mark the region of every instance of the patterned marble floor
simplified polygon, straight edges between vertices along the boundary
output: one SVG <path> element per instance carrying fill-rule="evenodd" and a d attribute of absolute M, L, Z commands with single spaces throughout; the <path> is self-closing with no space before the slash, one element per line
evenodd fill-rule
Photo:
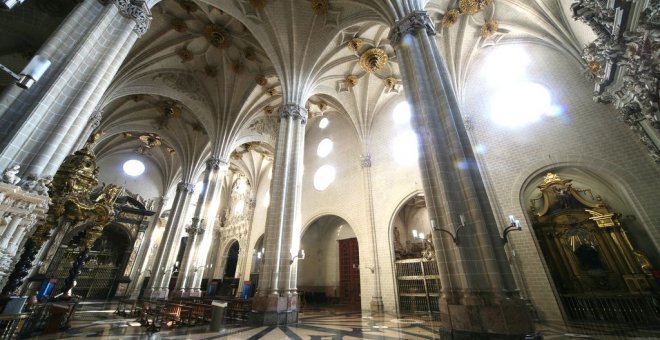
<path fill-rule="evenodd" d="M 418 315 L 400 318 L 390 315 L 367 316 L 357 311 L 327 310 L 307 310 L 300 314 L 300 321 L 297 325 L 279 326 L 250 326 L 239 323 L 226 324 L 220 331 L 211 332 L 207 326 L 172 328 L 163 328 L 159 333 L 149 334 L 132 318 L 125 318 L 115 315 L 113 306 L 109 304 L 85 304 L 76 314 L 69 330 L 51 335 L 34 336 L 29 339 L 69 339 L 92 338 L 115 339 L 275 339 L 308 339 L 312 340 L 365 339 L 443 339 L 438 332 L 439 324 L 428 316 Z M 660 330 L 643 330 L 620 327 L 595 327 L 587 325 L 537 324 L 536 329 L 540 339 L 660 339 Z"/>

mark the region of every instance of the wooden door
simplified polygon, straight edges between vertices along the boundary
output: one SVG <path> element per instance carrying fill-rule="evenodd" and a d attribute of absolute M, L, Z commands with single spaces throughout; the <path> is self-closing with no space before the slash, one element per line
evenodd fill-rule
<path fill-rule="evenodd" d="M 359 251 L 357 238 L 338 240 L 339 246 L 340 287 L 340 299 L 342 303 L 356 305 L 360 305 L 360 282 L 359 259 Z"/>

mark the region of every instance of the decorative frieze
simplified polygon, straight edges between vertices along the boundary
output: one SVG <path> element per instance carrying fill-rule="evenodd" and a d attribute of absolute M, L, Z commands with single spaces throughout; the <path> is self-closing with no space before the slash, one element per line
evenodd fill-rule
<path fill-rule="evenodd" d="M 389 38 L 392 45 L 398 45 L 406 34 L 413 34 L 420 30 L 425 30 L 429 36 L 436 34 L 432 21 L 425 11 L 416 11 L 396 22 L 390 33 Z"/>
<path fill-rule="evenodd" d="M 291 117 L 295 120 L 300 120 L 302 124 L 306 124 L 308 113 L 307 109 L 302 106 L 295 104 L 290 103 L 282 106 L 280 110 L 280 119 L 287 119 Z"/>

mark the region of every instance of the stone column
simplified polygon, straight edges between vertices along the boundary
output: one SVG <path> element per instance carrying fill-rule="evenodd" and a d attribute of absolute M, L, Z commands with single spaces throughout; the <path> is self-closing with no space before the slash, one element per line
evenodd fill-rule
<path fill-rule="evenodd" d="M 223 160 L 217 157 L 213 157 L 207 161 L 207 169 L 209 173 L 208 187 L 204 194 L 204 199 L 203 210 L 200 216 L 203 218 L 198 231 L 199 235 L 195 247 L 195 255 L 193 259 L 194 266 L 189 284 L 187 288 L 192 294 L 201 295 L 201 283 L 204 276 L 206 264 L 209 257 L 209 251 L 212 245 L 215 223 L 220 205 L 220 194 L 222 189 L 223 179 L 229 164 L 228 160 Z"/>
<path fill-rule="evenodd" d="M 192 223 L 190 227 L 185 229 L 188 234 L 188 237 L 177 281 L 175 294 L 182 297 L 197 296 L 196 292 L 192 293 L 191 289 L 194 273 L 196 269 L 194 262 L 198 237 L 200 233 L 203 233 L 203 226 L 200 225 L 200 220 L 197 216 L 192 218 Z M 203 202 L 199 202 L 198 207 Z"/>
<path fill-rule="evenodd" d="M 167 222 L 152 268 L 152 274 L 144 297 L 161 298 L 167 297 L 169 292 L 168 285 L 172 272 L 173 258 L 178 250 L 179 242 L 181 235 L 181 225 L 185 216 L 190 201 L 190 197 L 194 189 L 194 185 L 187 182 L 180 182 L 177 186 L 176 194 L 173 203 L 170 215 Z"/>
<path fill-rule="evenodd" d="M 301 227 L 299 217 L 301 198 L 302 165 L 305 127 L 307 119 L 307 111 L 302 104 L 287 103 L 280 109 L 280 124 L 273 165 L 273 177 L 271 183 L 271 200 L 267 215 L 264 240 L 265 254 L 257 292 L 254 299 L 253 310 L 250 316 L 251 322 L 261 324 L 284 324 L 297 322 L 298 314 L 298 298 L 296 286 L 297 278 L 297 259 L 293 259 L 299 251 Z"/>
<path fill-rule="evenodd" d="M 3 233 L 0 239 L 0 249 L 7 249 L 10 242 L 14 236 L 19 225 L 25 216 L 21 216 L 16 214 L 11 214 L 12 218 L 7 227 Z"/>
<path fill-rule="evenodd" d="M 477 164 L 469 142 L 446 67 L 437 45 L 432 37 L 435 33 L 431 20 L 424 11 L 413 11 L 396 23 L 389 34 L 398 58 L 406 95 L 411 105 L 413 125 L 420 137 L 420 165 L 426 201 L 432 228 L 436 256 L 441 274 L 442 292 L 440 303 L 442 325 L 441 332 L 448 332 L 456 336 L 521 336 L 531 330 L 531 321 L 524 306 L 520 301 L 495 220 Z M 466 224 L 457 235 L 458 243 L 440 228 L 455 234 L 463 218 Z"/>
<path fill-rule="evenodd" d="M 37 175 L 53 175 L 79 136 L 93 111 L 128 52 L 136 40 L 149 27 L 150 13 L 145 3 L 136 4 L 132 1 L 85 1 L 76 7 L 38 52 L 52 62 L 48 72 L 27 92 L 13 86 L 6 90 L 0 101 L 0 169 L 14 163 L 23 165 L 25 173 Z"/>
<path fill-rule="evenodd" d="M 142 243 L 141 243 L 139 252 L 130 274 L 131 282 L 128 289 L 131 293 L 131 298 L 134 299 L 139 295 L 140 290 L 148 262 L 149 251 L 151 248 L 151 244 L 153 233 L 158 223 L 164 207 L 168 198 L 163 196 L 158 199 L 154 210 L 155 212 L 152 219 L 146 228 L 145 234 Z"/>
<path fill-rule="evenodd" d="M 376 225 L 375 226 L 373 199 L 372 179 L 371 168 L 372 162 L 370 154 L 366 153 L 360 157 L 360 163 L 363 170 L 363 178 L 365 194 L 367 201 L 367 218 L 371 234 L 373 254 L 373 267 L 369 268 L 372 274 L 374 274 L 374 285 L 370 307 L 372 313 L 380 313 L 384 311 L 384 307 L 381 293 L 378 249 Z"/>

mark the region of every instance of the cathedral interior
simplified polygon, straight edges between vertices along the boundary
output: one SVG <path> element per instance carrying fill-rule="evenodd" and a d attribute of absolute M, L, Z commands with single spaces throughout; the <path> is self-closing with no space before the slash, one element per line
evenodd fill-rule
<path fill-rule="evenodd" d="M 0 0 L 0 172 L 0 326 L 4 338 L 126 337 L 157 334 L 164 338 L 310 339 L 333 338 L 404 339 L 564 339 L 570 333 L 597 338 L 660 337 L 660 1 L 649 0 Z"/>

